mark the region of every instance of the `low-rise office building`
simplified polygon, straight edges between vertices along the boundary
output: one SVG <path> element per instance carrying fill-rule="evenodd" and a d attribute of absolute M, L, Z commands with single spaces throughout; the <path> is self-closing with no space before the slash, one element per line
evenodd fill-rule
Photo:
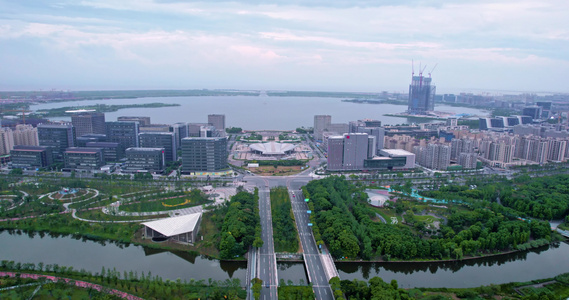
<path fill-rule="evenodd" d="M 30 168 L 32 169 L 46 167 L 52 164 L 53 162 L 51 149 L 49 147 L 39 146 L 34 146 L 16 145 L 11 152 L 12 168 Z"/>
<path fill-rule="evenodd" d="M 99 170 L 105 163 L 103 156 L 103 150 L 99 148 L 73 147 L 66 149 L 63 154 L 64 156 L 64 165 L 66 170 Z"/>
<path fill-rule="evenodd" d="M 127 160 L 123 169 L 126 172 L 149 172 L 162 173 L 165 169 L 165 152 L 164 148 L 129 148 L 125 151 Z"/>
<path fill-rule="evenodd" d="M 167 162 L 174 161 L 178 160 L 177 153 L 177 149 L 176 138 L 173 132 L 141 132 L 139 135 L 139 146 L 142 148 L 164 148 L 165 152 L 165 159 Z"/>
<path fill-rule="evenodd" d="M 92 148 L 98 148 L 102 149 L 103 153 L 104 160 L 106 163 L 111 162 L 117 162 L 124 156 L 120 155 L 125 152 L 120 143 L 112 142 L 88 142 L 85 147 Z"/>
<path fill-rule="evenodd" d="M 106 134 L 87 134 L 76 138 L 76 146 L 79 147 L 86 147 L 87 143 L 92 142 L 106 142 L 107 138 Z"/>

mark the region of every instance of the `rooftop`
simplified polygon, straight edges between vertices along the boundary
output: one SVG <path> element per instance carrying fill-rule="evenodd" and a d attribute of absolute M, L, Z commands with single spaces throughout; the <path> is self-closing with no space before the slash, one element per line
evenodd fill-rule
<path fill-rule="evenodd" d="M 192 231 L 194 230 L 202 214 L 201 212 L 192 214 L 175 217 L 168 218 L 155 221 L 147 222 L 141 224 L 152 229 L 166 236 L 172 236 Z"/>
<path fill-rule="evenodd" d="M 91 154 L 98 153 L 102 151 L 102 149 L 98 148 L 79 147 L 70 147 L 65 150 L 65 153 L 82 153 Z"/>
<path fill-rule="evenodd" d="M 130 147 L 132 148 L 127 148 L 126 151 L 144 151 L 148 152 L 157 151 L 162 151 L 165 149 L 163 148 L 150 148 L 134 147 Z"/>
<path fill-rule="evenodd" d="M 413 155 L 413 153 L 407 151 L 402 149 L 382 149 L 381 151 L 385 152 L 391 156 L 391 155 L 398 156 L 402 156 Z"/>
<path fill-rule="evenodd" d="M 288 144 L 273 142 L 268 142 L 266 143 L 260 143 L 252 144 L 249 146 L 251 150 L 258 151 L 262 153 L 264 155 L 283 155 L 287 152 L 294 150 L 295 146 L 294 144 Z"/>

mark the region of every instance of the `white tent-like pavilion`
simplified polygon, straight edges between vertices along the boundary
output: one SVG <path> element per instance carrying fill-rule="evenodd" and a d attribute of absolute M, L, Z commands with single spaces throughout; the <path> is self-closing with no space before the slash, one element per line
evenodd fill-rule
<path fill-rule="evenodd" d="M 147 238 L 169 238 L 179 242 L 193 244 L 196 240 L 202 216 L 202 212 L 174 217 L 149 222 L 141 223 L 145 226 L 144 231 L 144 236 Z"/>

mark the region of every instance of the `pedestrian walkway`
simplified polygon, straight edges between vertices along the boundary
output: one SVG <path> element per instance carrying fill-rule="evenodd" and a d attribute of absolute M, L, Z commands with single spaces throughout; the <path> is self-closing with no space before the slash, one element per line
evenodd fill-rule
<path fill-rule="evenodd" d="M 321 261 L 328 279 L 328 282 L 331 278 L 335 277 L 338 277 L 339 279 L 339 275 L 335 265 L 333 259 L 330 254 L 326 249 L 325 246 L 323 250 L 322 248 L 322 252 L 320 255 Z"/>
<path fill-rule="evenodd" d="M 5 210 L 9 211 L 7 210 L 12 210 L 18 207 L 23 205 L 25 203 L 24 198 L 30 195 L 24 191 L 20 190 L 18 191 L 23 194 L 22 201 L 17 205 L 15 205 Z M 12 196 L 17 196 L 15 195 L 9 195 Z"/>
<path fill-rule="evenodd" d="M 133 300 L 143 300 L 143 298 L 138 297 L 116 289 L 109 289 L 101 285 L 83 281 L 67 278 L 47 275 L 39 274 L 22 273 L 10 272 L 0 272 L 0 277 L 6 277 L 4 276 L 12 277 L 16 277 L 16 273 L 22 278 L 27 278 L 39 280 L 40 279 L 45 279 L 49 280 L 53 282 L 64 282 L 67 284 L 71 284 L 83 288 L 91 288 L 100 292 L 104 292 L 108 294 L 114 295 L 124 299 Z"/>

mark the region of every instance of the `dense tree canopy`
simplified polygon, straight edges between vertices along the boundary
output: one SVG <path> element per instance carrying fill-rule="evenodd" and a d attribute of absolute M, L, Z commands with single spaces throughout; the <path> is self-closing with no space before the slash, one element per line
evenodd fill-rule
<path fill-rule="evenodd" d="M 240 192 L 232 197 L 226 212 L 221 230 L 221 240 L 219 245 L 220 255 L 222 259 L 231 259 L 244 254 L 251 245 L 258 245 L 260 238 L 260 231 L 261 233 L 257 192 L 253 194 L 245 192 Z"/>
<path fill-rule="evenodd" d="M 500 202 L 504 206 L 515 210 L 515 213 L 521 216 L 526 216 L 544 220 L 561 219 L 569 214 L 569 175 L 560 175 L 537 178 L 531 178 L 526 175 L 518 177 L 512 181 L 498 182 L 477 187 L 473 189 L 466 186 L 453 185 L 441 187 L 438 191 L 431 191 L 423 193 L 427 196 L 442 199 L 454 199 L 470 203 L 474 201 Z"/>
<path fill-rule="evenodd" d="M 273 229 L 274 244 L 276 252 L 297 252 L 299 243 L 297 235 L 297 230 L 295 226 L 291 207 L 291 203 L 287 188 L 279 188 L 271 189 L 270 194 Z"/>
<path fill-rule="evenodd" d="M 513 212 L 508 216 L 501 213 L 500 206 L 495 205 L 496 209 L 473 206 L 472 210 L 458 211 L 449 217 L 447 226 L 442 225 L 441 230 L 428 238 L 419 235 L 408 225 L 390 225 L 371 221 L 374 214 L 365 200 L 367 196 L 342 177 L 329 177 L 325 179 L 310 182 L 304 189 L 305 195 L 310 198 L 309 207 L 314 211 L 310 218 L 314 224 L 314 232 L 317 242 L 329 245 L 331 254 L 336 257 L 360 258 L 367 259 L 382 257 L 386 259 L 395 258 L 405 259 L 422 258 L 453 258 L 460 259 L 465 255 L 474 255 L 484 252 L 517 249 L 531 241 L 531 239 L 540 240 L 539 245 L 546 243 L 550 238 L 549 223 L 537 221 L 525 222 L 517 219 Z M 489 189 L 481 191 L 492 198 L 496 192 Z M 534 243 L 530 246 L 538 246 Z"/>

